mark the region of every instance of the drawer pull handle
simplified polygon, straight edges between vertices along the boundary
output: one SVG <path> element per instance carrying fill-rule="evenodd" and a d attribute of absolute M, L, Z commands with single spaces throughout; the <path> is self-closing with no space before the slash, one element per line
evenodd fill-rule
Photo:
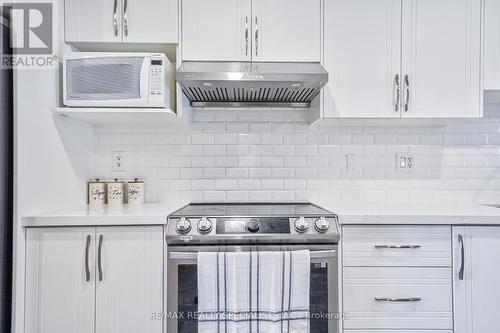
<path fill-rule="evenodd" d="M 375 248 L 380 249 L 414 249 L 421 248 L 421 245 L 375 245 Z"/>
<path fill-rule="evenodd" d="M 465 259 L 464 246 L 464 240 L 462 235 L 458 235 L 458 240 L 460 244 L 461 262 L 460 268 L 459 271 L 459 280 L 464 280 Z"/>
<path fill-rule="evenodd" d="M 419 297 L 401 298 L 397 298 L 379 297 L 375 297 L 375 301 L 382 302 L 419 302 L 423 300 Z"/>

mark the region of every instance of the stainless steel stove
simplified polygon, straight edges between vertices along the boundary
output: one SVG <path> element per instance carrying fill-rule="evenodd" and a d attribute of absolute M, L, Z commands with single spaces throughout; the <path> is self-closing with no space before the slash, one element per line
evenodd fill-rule
<path fill-rule="evenodd" d="M 197 312 L 197 260 L 199 252 L 270 251 L 280 251 L 309 250 L 311 259 L 310 278 L 310 332 L 321 333 L 337 333 L 339 325 L 338 316 L 338 244 L 340 236 L 337 215 L 315 205 L 307 203 L 285 204 L 252 203 L 222 204 L 191 204 L 170 215 L 166 232 L 167 250 L 166 258 L 167 262 L 166 277 L 167 297 L 165 305 L 168 313 L 183 313 L 180 317 L 167 319 L 167 332 L 172 333 L 197 333 L 197 318 L 188 314 Z"/>
<path fill-rule="evenodd" d="M 307 203 L 289 204 L 291 203 L 275 204 L 256 203 L 246 204 L 191 204 L 170 215 L 168 220 L 167 243 L 172 244 L 239 244 L 292 243 L 327 243 L 334 244 L 339 242 L 338 218 L 335 214 L 315 205 Z"/>

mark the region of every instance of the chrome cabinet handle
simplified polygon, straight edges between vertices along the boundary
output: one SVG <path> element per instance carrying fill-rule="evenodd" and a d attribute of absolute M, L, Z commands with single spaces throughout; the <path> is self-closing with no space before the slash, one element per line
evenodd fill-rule
<path fill-rule="evenodd" d="M 409 111 L 410 95 L 410 86 L 409 77 L 407 73 L 404 78 L 406 90 L 406 98 L 405 102 L 404 111 L 407 112 Z"/>
<path fill-rule="evenodd" d="M 258 23 L 258 19 L 256 16 L 255 21 L 256 26 L 255 31 L 255 44 L 256 52 L 256 56 L 258 56 L 259 40 L 259 34 Z"/>
<path fill-rule="evenodd" d="M 460 244 L 461 260 L 461 265 L 459 271 L 459 280 L 464 280 L 465 261 L 464 244 L 463 236 L 459 234 L 458 236 L 458 240 Z"/>
<path fill-rule="evenodd" d="M 124 24 L 124 30 L 125 36 L 128 36 L 128 27 L 127 14 L 128 4 L 128 0 L 124 0 L 124 12 L 123 16 Z"/>
<path fill-rule="evenodd" d="M 117 8 L 118 0 L 114 0 L 113 13 L 113 19 L 114 35 L 117 36 L 118 36 L 118 31 L 117 14 Z"/>
<path fill-rule="evenodd" d="M 98 255 L 98 267 L 99 281 L 101 281 L 103 280 L 102 261 L 102 250 L 103 238 L 103 234 L 99 235 Z"/>
<path fill-rule="evenodd" d="M 91 235 L 87 235 L 86 241 L 85 252 L 85 269 L 86 281 L 89 282 L 90 280 L 89 258 L 89 254 L 91 239 Z"/>
<path fill-rule="evenodd" d="M 246 16 L 245 19 L 245 56 L 248 56 L 249 38 L 248 20 L 248 16 Z"/>
<path fill-rule="evenodd" d="M 421 245 L 375 245 L 374 247 L 377 249 L 412 249 L 421 248 Z"/>
<path fill-rule="evenodd" d="M 396 93 L 395 100 L 395 112 L 399 112 L 400 110 L 400 87 L 400 78 L 399 74 L 396 74 L 395 77 L 395 95 Z"/>
<path fill-rule="evenodd" d="M 375 297 L 375 301 L 380 302 L 419 302 L 423 300 L 419 297 L 402 298 L 398 298 L 380 297 Z"/>

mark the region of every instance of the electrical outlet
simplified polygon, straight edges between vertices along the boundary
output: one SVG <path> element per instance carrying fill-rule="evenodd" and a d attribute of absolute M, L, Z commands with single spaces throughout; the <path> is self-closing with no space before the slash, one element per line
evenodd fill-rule
<path fill-rule="evenodd" d="M 122 151 L 115 151 L 113 152 L 112 161 L 112 170 L 115 171 L 126 171 L 126 152 Z"/>
<path fill-rule="evenodd" d="M 415 169 L 415 156 L 411 153 L 397 153 L 396 156 L 396 168 L 397 172 L 408 173 L 413 173 Z"/>

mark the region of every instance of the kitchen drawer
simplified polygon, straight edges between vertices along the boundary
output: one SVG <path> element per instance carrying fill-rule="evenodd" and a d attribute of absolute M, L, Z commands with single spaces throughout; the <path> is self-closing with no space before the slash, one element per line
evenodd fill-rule
<path fill-rule="evenodd" d="M 344 323 L 345 329 L 366 329 L 430 330 L 449 330 L 453 329 L 452 308 L 452 273 L 451 268 L 417 267 L 345 267 L 343 271 L 343 310 L 347 317 Z M 411 298 L 418 298 L 421 300 L 412 302 L 400 301 L 377 301 L 376 298 L 406 299 Z"/>
<path fill-rule="evenodd" d="M 420 266 L 443 267 L 451 267 L 452 260 L 451 247 L 451 227 L 447 226 L 344 226 L 342 230 L 343 260 L 343 266 Z"/>

